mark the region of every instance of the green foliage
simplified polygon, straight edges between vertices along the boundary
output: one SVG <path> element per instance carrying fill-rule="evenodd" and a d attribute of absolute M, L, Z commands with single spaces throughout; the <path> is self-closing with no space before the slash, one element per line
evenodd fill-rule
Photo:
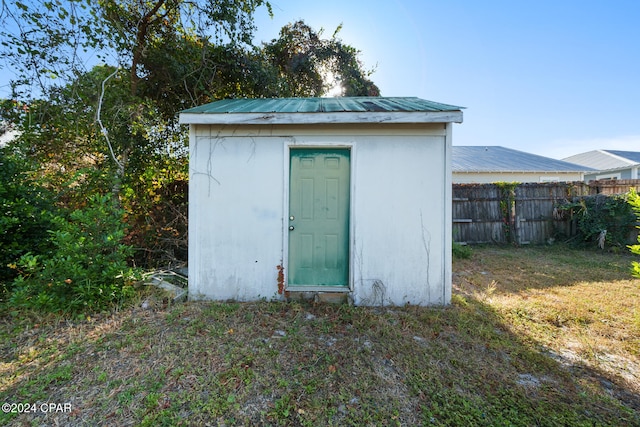
<path fill-rule="evenodd" d="M 454 258 L 457 259 L 469 259 L 472 255 L 472 250 L 469 246 L 460 244 L 461 243 L 453 242 L 452 245 L 452 253 Z"/>
<path fill-rule="evenodd" d="M 344 96 L 379 96 L 380 92 L 377 86 L 367 78 L 372 73 L 364 71 L 361 63 L 357 58 L 359 51 L 350 46 L 343 44 L 337 36 L 340 26 L 329 39 L 321 39 L 322 31 L 317 32 L 301 21 L 282 27 L 279 39 L 275 39 L 264 45 L 263 50 L 267 59 L 276 69 L 279 76 L 278 85 L 278 96 L 290 97 L 295 96 L 322 96 L 335 86 L 339 86 Z M 326 75 L 333 76 L 333 79 L 327 79 Z"/>
<path fill-rule="evenodd" d="M 81 312 L 96 311 L 107 308 L 122 301 L 134 294 L 132 283 L 139 278 L 139 271 L 128 266 L 127 261 L 133 252 L 131 247 L 125 245 L 121 242 L 125 234 L 125 226 L 122 221 L 123 211 L 115 205 L 112 196 L 90 196 L 86 208 L 73 211 L 68 217 L 54 216 L 51 220 L 55 228 L 49 232 L 54 249 L 50 253 L 37 255 L 30 253 L 24 255 L 12 266 L 20 273 L 15 281 L 9 303 L 12 307 L 32 308 L 58 312 Z"/>
<path fill-rule="evenodd" d="M 602 249 L 606 245 L 618 247 L 625 247 L 628 240 L 630 232 L 635 222 L 635 218 L 628 200 L 628 194 L 622 195 L 599 195 L 582 197 L 578 201 L 560 206 L 558 210 L 570 212 L 570 216 L 576 219 L 579 232 L 580 242 L 590 244 L 597 243 Z"/>
<path fill-rule="evenodd" d="M 0 58 L 15 74 L 18 78 L 11 83 L 17 95 L 21 94 L 20 90 L 35 90 L 44 94 L 58 79 L 64 79 L 71 75 L 76 75 L 84 71 L 84 59 L 81 52 L 94 51 L 102 58 L 101 51 L 108 47 L 109 39 L 106 35 L 106 29 L 99 16 L 99 3 L 83 0 L 37 0 L 4 2 L 0 16 Z"/>
<path fill-rule="evenodd" d="M 130 71 L 131 94 L 135 95 L 138 82 L 148 77 L 149 68 L 143 62 L 146 54 L 156 41 L 177 36 L 211 34 L 219 45 L 224 42 L 234 45 L 249 44 L 255 29 L 253 14 L 260 8 L 264 6 L 271 15 L 271 5 L 263 0 L 198 0 L 194 1 L 176 0 L 158 0 L 143 2 L 128 0 L 102 0 L 98 1 L 76 0 L 36 0 L 3 3 L 3 12 L 0 16 L 0 24 L 4 24 L 0 31 L 0 58 L 4 59 L 19 78 L 13 84 L 15 89 L 30 90 L 45 93 L 60 80 L 65 84 L 86 71 L 84 53 L 91 52 L 105 62 L 115 57 Z"/>
<path fill-rule="evenodd" d="M 52 225 L 48 214 L 54 210 L 53 195 L 45 188 L 34 181 L 28 172 L 31 167 L 25 158 L 18 153 L 14 152 L 7 148 L 1 148 L 0 154 L 0 218 L 0 300 L 6 290 L 5 288 L 16 276 L 15 271 L 9 268 L 8 264 L 15 262 L 19 257 L 30 251 L 35 255 L 45 253 L 50 247 L 47 237 L 47 231 Z"/>
<path fill-rule="evenodd" d="M 152 268 L 157 265 L 168 267 L 185 264 L 187 260 L 188 240 L 188 205 L 187 201 L 188 187 L 188 163 L 186 158 L 167 160 L 149 164 L 136 182 L 129 183 L 123 188 L 121 200 L 127 212 L 125 218 L 129 228 L 125 241 L 139 249 L 135 253 L 136 264 Z"/>
<path fill-rule="evenodd" d="M 635 214 L 639 223 L 640 221 L 640 196 L 635 190 L 631 190 L 628 196 L 628 202 L 631 208 Z M 640 278 L 640 262 L 634 261 L 632 263 L 632 272 L 633 276 Z M 640 244 L 638 245 L 632 245 L 628 246 L 632 254 L 640 255 Z M 638 242 L 640 242 L 640 235 L 638 238 Z M 640 225 L 635 227 L 640 228 Z"/>
<path fill-rule="evenodd" d="M 514 243 L 513 224 L 515 220 L 514 216 L 515 202 L 515 190 L 520 183 L 516 182 L 496 182 L 495 184 L 498 188 L 500 192 L 500 210 L 503 222 L 503 228 L 505 235 L 506 241 Z"/>

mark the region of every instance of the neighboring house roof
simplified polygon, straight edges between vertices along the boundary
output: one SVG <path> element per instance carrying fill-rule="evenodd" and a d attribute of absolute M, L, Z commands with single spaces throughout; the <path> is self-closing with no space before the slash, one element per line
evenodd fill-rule
<path fill-rule="evenodd" d="M 568 162 L 498 146 L 452 146 L 452 172 L 459 172 L 571 172 L 580 172 L 591 171 L 591 168 Z"/>
<path fill-rule="evenodd" d="M 640 152 L 609 150 L 595 150 L 583 153 L 582 153 L 565 158 L 564 160 L 574 163 L 590 167 L 596 170 L 603 170 L 627 168 L 640 164 Z"/>
<path fill-rule="evenodd" d="M 413 97 L 352 97 L 316 98 L 269 98 L 247 99 L 228 99 L 219 101 L 182 111 L 180 115 L 180 123 L 244 124 L 280 124 L 296 122 L 314 123 L 396 123 L 453 122 L 462 122 L 462 107 L 444 104 Z"/>

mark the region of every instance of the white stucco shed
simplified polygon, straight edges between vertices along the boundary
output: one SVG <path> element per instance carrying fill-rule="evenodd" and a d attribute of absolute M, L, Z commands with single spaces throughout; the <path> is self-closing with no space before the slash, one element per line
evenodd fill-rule
<path fill-rule="evenodd" d="M 294 293 L 346 293 L 356 305 L 449 304 L 451 297 L 451 173 L 452 123 L 462 123 L 462 108 L 414 98 L 340 98 L 240 99 L 219 101 L 181 112 L 179 122 L 190 125 L 189 243 L 189 299 L 240 300 L 283 298 Z"/>

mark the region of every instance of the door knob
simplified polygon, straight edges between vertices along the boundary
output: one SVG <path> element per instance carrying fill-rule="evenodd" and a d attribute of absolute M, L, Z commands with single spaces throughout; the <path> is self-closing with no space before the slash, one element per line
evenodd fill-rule
<path fill-rule="evenodd" d="M 294 226 L 292 225 L 293 226 L 289 226 L 289 230 L 291 231 L 294 230 Z"/>

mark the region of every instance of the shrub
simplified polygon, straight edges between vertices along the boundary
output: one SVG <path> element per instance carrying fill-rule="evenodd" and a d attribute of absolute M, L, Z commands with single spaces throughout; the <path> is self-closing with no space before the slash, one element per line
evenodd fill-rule
<path fill-rule="evenodd" d="M 461 259 L 467 259 L 471 257 L 472 255 L 472 251 L 470 247 L 456 242 L 453 242 L 452 247 L 452 253 L 454 258 Z"/>
<path fill-rule="evenodd" d="M 602 247 L 606 244 L 612 246 L 624 247 L 628 242 L 631 230 L 635 221 L 631 207 L 628 202 L 628 195 L 597 195 L 583 197 L 579 201 L 561 206 L 559 210 L 570 211 L 573 218 L 577 218 L 578 234 L 582 243 L 596 243 Z"/>
<path fill-rule="evenodd" d="M 51 219 L 55 229 L 49 231 L 50 239 L 54 249 L 48 254 L 24 254 L 13 266 L 19 273 L 13 284 L 13 290 L 8 302 L 14 307 L 33 308 L 47 311 L 78 312 L 96 311 L 107 308 L 122 301 L 135 293 L 131 284 L 140 277 L 139 271 L 129 266 L 127 260 L 133 253 L 133 248 L 122 243 L 125 232 L 125 226 L 122 220 L 124 212 L 116 206 L 111 196 L 107 195 L 101 196 L 97 195 L 89 198 L 86 208 L 73 211 L 68 217 L 56 216 Z"/>
<path fill-rule="evenodd" d="M 5 289 L 16 277 L 16 271 L 8 268 L 8 264 L 15 262 L 18 258 L 30 251 L 35 255 L 44 253 L 50 249 L 47 230 L 52 229 L 51 214 L 55 209 L 53 196 L 45 187 L 34 181 L 28 173 L 30 168 L 26 159 L 6 146 L 0 150 L 0 296 L 1 300 L 4 293 L 10 291 L 10 287 Z"/>
<path fill-rule="evenodd" d="M 639 222 L 640 220 L 640 197 L 635 190 L 631 190 L 628 197 L 628 201 Z M 632 274 L 636 277 L 640 278 L 640 262 L 634 261 L 632 263 Z M 628 247 L 633 254 L 640 255 L 640 244 L 638 245 L 632 245 Z M 638 238 L 638 242 L 640 242 L 640 235 Z"/>

